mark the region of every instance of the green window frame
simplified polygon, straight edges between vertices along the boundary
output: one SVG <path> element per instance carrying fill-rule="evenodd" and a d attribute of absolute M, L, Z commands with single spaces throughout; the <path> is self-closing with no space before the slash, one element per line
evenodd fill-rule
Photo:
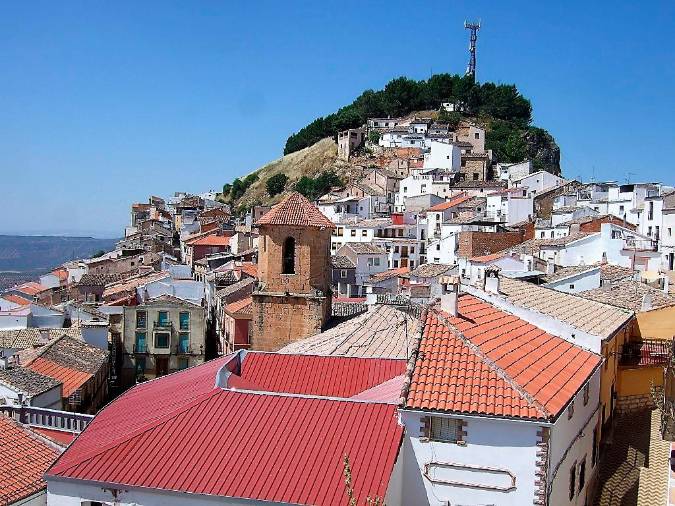
<path fill-rule="evenodd" d="M 190 341 L 189 337 L 189 333 L 180 333 L 179 336 L 179 347 L 178 349 L 179 353 L 187 353 L 189 349 L 189 345 Z"/>
<path fill-rule="evenodd" d="M 147 336 L 146 332 L 136 332 L 135 337 L 135 351 L 141 353 L 147 351 Z"/>
<path fill-rule="evenodd" d="M 170 344 L 170 334 L 166 332 L 156 332 L 155 335 L 155 348 L 160 348 L 164 349 L 169 348 Z"/>
<path fill-rule="evenodd" d="M 190 313 L 188 312 L 180 312 L 179 317 L 179 329 L 182 330 L 189 330 L 190 328 Z"/>
<path fill-rule="evenodd" d="M 168 311 L 159 311 L 158 314 L 158 322 L 159 326 L 167 326 L 169 323 Z"/>

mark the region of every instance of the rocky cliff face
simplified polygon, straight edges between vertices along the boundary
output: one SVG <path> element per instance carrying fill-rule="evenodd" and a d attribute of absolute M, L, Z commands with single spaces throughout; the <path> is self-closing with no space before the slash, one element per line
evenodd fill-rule
<path fill-rule="evenodd" d="M 561 175 L 560 160 L 560 149 L 552 136 L 546 131 L 540 128 L 534 127 L 530 127 L 524 134 L 524 138 L 526 143 L 527 157 L 533 160 L 535 170 L 545 170 L 556 175 Z"/>

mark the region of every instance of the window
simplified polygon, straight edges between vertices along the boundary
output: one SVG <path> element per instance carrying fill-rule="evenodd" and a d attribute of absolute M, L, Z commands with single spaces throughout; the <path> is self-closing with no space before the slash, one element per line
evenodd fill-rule
<path fill-rule="evenodd" d="M 393 260 L 393 266 L 394 268 L 398 268 L 399 266 L 399 261 L 397 260 Z"/>
<path fill-rule="evenodd" d="M 363 238 L 364 237 L 367 237 L 367 230 L 362 230 L 361 234 Z"/>
<path fill-rule="evenodd" d="M 668 230 L 668 236 L 671 237 L 672 235 L 672 228 L 669 227 Z"/>
<path fill-rule="evenodd" d="M 401 252 L 400 251 L 400 250 L 399 246 L 395 246 L 394 248 L 394 252 L 397 253 Z"/>
<path fill-rule="evenodd" d="M 356 233 L 357 233 L 356 229 L 353 229 L 349 232 L 351 233 L 351 237 L 356 237 Z"/>
<path fill-rule="evenodd" d="M 136 332 L 135 337 L 134 352 L 143 353 L 147 351 L 146 332 Z"/>
<path fill-rule="evenodd" d="M 440 251 L 441 247 L 440 249 L 440 243 L 437 243 L 436 246 L 436 250 L 439 251 Z"/>
<path fill-rule="evenodd" d="M 158 314 L 158 326 L 163 327 L 169 326 L 170 324 L 167 311 L 159 311 Z"/>
<path fill-rule="evenodd" d="M 188 353 L 189 351 L 189 333 L 179 333 L 179 338 L 178 353 Z"/>
<path fill-rule="evenodd" d="M 575 286 L 574 284 L 570 284 L 569 287 L 570 290 L 574 290 Z"/>
<path fill-rule="evenodd" d="M 583 390 L 583 405 L 585 406 L 588 404 L 590 396 L 590 383 L 586 383 Z"/>
<path fill-rule="evenodd" d="M 624 205 L 620 205 L 619 207 L 619 211 L 622 212 L 624 212 Z"/>
<path fill-rule="evenodd" d="M 403 193 L 406 193 L 407 191 L 407 187 L 404 186 L 403 189 Z"/>
<path fill-rule="evenodd" d="M 475 173 L 474 171 L 473 175 L 473 179 L 474 181 L 478 181 L 480 176 L 479 173 Z"/>
<path fill-rule="evenodd" d="M 410 254 L 414 254 L 415 253 L 415 249 L 414 246 L 411 246 L 410 249 Z"/>
<path fill-rule="evenodd" d="M 474 139 L 479 139 L 480 137 L 480 133 L 476 132 L 475 134 L 474 132 Z"/>
<path fill-rule="evenodd" d="M 295 239 L 292 237 L 287 237 L 284 241 L 282 251 L 282 274 L 295 274 Z"/>
<path fill-rule="evenodd" d="M 576 487 L 576 462 L 575 462 L 570 469 L 569 474 L 569 500 L 572 500 L 574 498 Z"/>
<path fill-rule="evenodd" d="M 567 416 L 568 420 L 572 419 L 572 418 L 574 414 L 574 400 L 572 400 L 569 405 L 567 411 Z"/>
<path fill-rule="evenodd" d="M 342 227 L 338 227 L 337 230 L 337 236 L 343 236 L 344 232 L 344 228 Z"/>
<path fill-rule="evenodd" d="M 180 370 L 187 369 L 189 365 L 189 359 L 185 357 L 179 357 L 177 361 L 177 366 L 178 370 Z"/>
<path fill-rule="evenodd" d="M 190 313 L 188 312 L 181 312 L 179 315 L 179 326 L 180 330 L 189 330 L 190 328 Z"/>
<path fill-rule="evenodd" d="M 163 332 L 161 333 L 156 333 L 155 336 L 155 347 L 164 349 L 169 348 L 170 338 L 170 334 L 168 333 Z"/>
<path fill-rule="evenodd" d="M 646 235 L 651 236 L 652 234 L 652 226 L 649 226 L 648 229 L 648 234 Z"/>
<path fill-rule="evenodd" d="M 545 232 L 543 231 L 541 231 L 540 236 L 542 238 L 544 238 Z"/>
<path fill-rule="evenodd" d="M 344 270 L 344 269 L 340 271 L 340 277 L 343 278 L 347 278 L 347 270 Z"/>
<path fill-rule="evenodd" d="M 459 438 L 461 427 L 460 420 L 450 418 L 438 417 L 430 417 L 431 422 L 430 433 L 430 439 L 436 441 L 450 442 L 452 443 L 456 442 L 461 438 Z"/>
<path fill-rule="evenodd" d="M 147 326 L 147 312 L 145 311 L 137 311 L 136 314 L 136 328 L 146 328 Z"/>
<path fill-rule="evenodd" d="M 578 488 L 578 492 L 580 495 L 585 485 L 585 478 L 586 462 L 586 458 L 584 455 L 584 457 L 579 465 L 579 473 Z"/>

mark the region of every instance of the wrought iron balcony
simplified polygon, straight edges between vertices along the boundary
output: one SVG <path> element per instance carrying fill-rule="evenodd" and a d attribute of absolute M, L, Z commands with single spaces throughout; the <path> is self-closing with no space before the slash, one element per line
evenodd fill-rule
<path fill-rule="evenodd" d="M 193 353 L 192 346 L 186 343 L 179 343 L 176 347 L 176 354 L 181 355 L 192 355 Z"/>
<path fill-rule="evenodd" d="M 665 366 L 670 361 L 672 342 L 667 340 L 651 339 L 645 339 L 640 341 L 624 343 L 619 360 L 619 366 L 636 367 L 644 367 Z"/>
<path fill-rule="evenodd" d="M 174 328 L 172 322 L 167 320 L 168 321 L 155 321 L 152 326 L 156 329 L 170 329 Z"/>
<path fill-rule="evenodd" d="M 147 354 L 148 352 L 148 348 L 146 343 L 135 343 L 133 346 L 133 353 L 136 354 Z"/>

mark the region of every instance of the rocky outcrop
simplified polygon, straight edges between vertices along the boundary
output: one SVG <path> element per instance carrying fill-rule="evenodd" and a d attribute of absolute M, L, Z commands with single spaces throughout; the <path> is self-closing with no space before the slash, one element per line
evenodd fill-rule
<path fill-rule="evenodd" d="M 552 136 L 546 130 L 535 127 L 529 127 L 523 136 L 526 144 L 527 157 L 532 160 L 536 170 L 545 170 L 556 175 L 561 175 L 560 160 L 560 149 Z"/>

